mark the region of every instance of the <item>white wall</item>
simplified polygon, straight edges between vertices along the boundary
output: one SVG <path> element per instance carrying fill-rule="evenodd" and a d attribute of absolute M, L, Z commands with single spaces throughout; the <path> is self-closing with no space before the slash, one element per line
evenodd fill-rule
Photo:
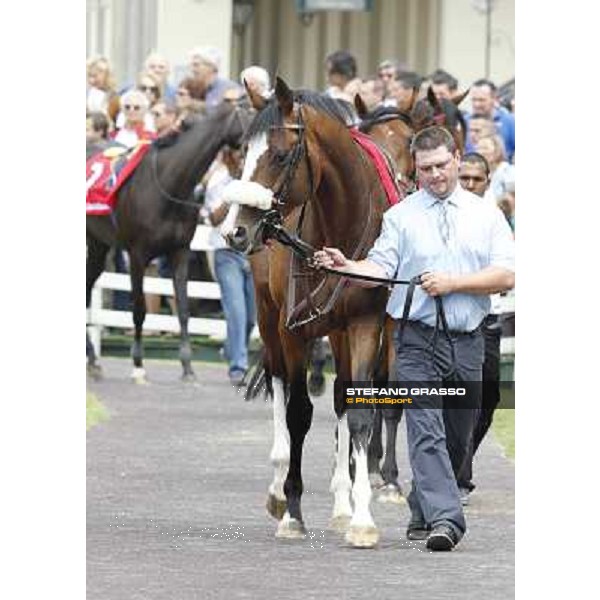
<path fill-rule="evenodd" d="M 447 70 L 458 78 L 460 90 L 466 88 L 475 80 L 485 76 L 485 56 L 486 22 L 485 15 L 475 10 L 472 0 L 441 0 L 440 39 L 440 67 Z M 496 83 L 500 84 L 513 77 L 515 72 L 514 39 L 515 28 L 514 21 L 515 15 L 514 0 L 495 0 L 491 22 L 492 42 L 491 46 L 490 79 Z"/>
<path fill-rule="evenodd" d="M 223 59 L 221 69 L 221 74 L 229 78 L 231 40 L 232 32 L 232 0 L 159 0 L 158 7 L 158 25 L 157 50 L 165 55 L 171 63 L 175 78 L 179 78 L 187 66 L 188 56 L 189 51 L 196 46 L 214 46 L 221 51 Z"/>

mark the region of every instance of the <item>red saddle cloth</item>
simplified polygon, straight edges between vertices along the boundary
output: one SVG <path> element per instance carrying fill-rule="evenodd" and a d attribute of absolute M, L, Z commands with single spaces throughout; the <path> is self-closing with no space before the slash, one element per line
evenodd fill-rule
<path fill-rule="evenodd" d="M 86 163 L 86 215 L 107 215 L 111 213 L 115 204 L 117 192 L 139 164 L 149 150 L 152 144 L 145 140 L 132 149 L 110 147 L 90 157 Z"/>
<path fill-rule="evenodd" d="M 387 199 L 390 206 L 397 204 L 400 200 L 399 192 L 393 180 L 388 163 L 377 145 L 370 137 L 356 129 L 352 128 L 350 132 L 355 142 L 359 144 L 364 149 L 371 159 L 376 169 L 386 193 Z"/>

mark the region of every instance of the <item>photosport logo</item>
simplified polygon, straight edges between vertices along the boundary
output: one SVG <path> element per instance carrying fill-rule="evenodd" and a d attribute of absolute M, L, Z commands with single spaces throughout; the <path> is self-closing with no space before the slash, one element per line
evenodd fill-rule
<path fill-rule="evenodd" d="M 483 386 L 482 382 L 463 381 L 459 382 L 404 382 L 390 381 L 385 384 L 376 385 L 372 382 L 344 382 L 344 394 L 345 402 L 348 408 L 371 408 L 375 406 L 409 408 L 477 409 L 482 407 L 482 401 L 487 397 L 483 393 Z M 507 393 L 502 394 L 500 403 L 497 408 L 514 408 L 514 382 L 502 382 Z"/>

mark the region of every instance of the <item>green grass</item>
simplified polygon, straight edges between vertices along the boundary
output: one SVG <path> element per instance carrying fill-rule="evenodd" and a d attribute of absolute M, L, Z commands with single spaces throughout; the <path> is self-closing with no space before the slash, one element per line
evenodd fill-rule
<path fill-rule="evenodd" d="M 107 410 L 96 397 L 95 395 L 88 392 L 86 395 L 86 431 L 99 423 L 108 419 L 109 415 Z"/>
<path fill-rule="evenodd" d="M 504 449 L 506 456 L 514 460 L 515 458 L 515 409 L 499 409 L 494 412 L 492 427 L 494 433 L 497 439 Z"/>

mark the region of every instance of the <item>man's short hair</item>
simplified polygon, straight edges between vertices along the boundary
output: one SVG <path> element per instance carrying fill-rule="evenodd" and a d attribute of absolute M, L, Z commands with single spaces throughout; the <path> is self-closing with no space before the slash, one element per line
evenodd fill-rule
<path fill-rule="evenodd" d="M 398 74 L 396 80 L 401 83 L 404 88 L 409 89 L 414 89 L 418 90 L 420 88 L 422 81 L 422 77 L 415 72 L 411 71 L 403 71 Z"/>
<path fill-rule="evenodd" d="M 457 149 L 456 143 L 450 133 L 445 128 L 437 126 L 431 126 L 422 130 L 415 135 L 411 143 L 410 150 L 413 157 L 419 151 L 425 151 L 434 150 L 441 146 L 445 146 L 451 154 L 455 153 Z"/>
<path fill-rule="evenodd" d="M 348 79 L 353 79 L 356 77 L 357 69 L 356 59 L 350 52 L 343 50 L 339 50 L 329 54 L 326 58 L 326 64 L 330 73 L 342 75 Z"/>
<path fill-rule="evenodd" d="M 221 52 L 216 47 L 196 47 L 190 52 L 189 57 L 190 61 L 197 58 L 206 63 L 212 65 L 215 71 L 218 72 L 221 66 L 222 58 Z"/>
<path fill-rule="evenodd" d="M 464 155 L 461 160 L 461 164 L 464 163 L 472 164 L 481 166 L 484 170 L 487 178 L 490 174 L 490 168 L 488 163 L 484 156 L 479 153 L 475 152 L 469 152 Z"/>
<path fill-rule="evenodd" d="M 487 86 L 491 89 L 492 95 L 496 95 L 497 88 L 495 84 L 490 80 L 488 79 L 482 78 L 473 82 L 472 87 L 478 87 Z"/>
<path fill-rule="evenodd" d="M 105 114 L 101 112 L 94 111 L 87 114 L 86 118 L 91 122 L 92 127 L 95 131 L 100 132 L 103 139 L 108 139 L 108 132 L 110 125 L 108 118 Z"/>
<path fill-rule="evenodd" d="M 431 81 L 433 84 L 440 85 L 447 84 L 449 91 L 455 91 L 458 87 L 458 80 L 448 72 L 442 69 L 436 69 L 430 76 Z"/>
<path fill-rule="evenodd" d="M 257 65 L 253 65 L 243 69 L 240 75 L 240 80 L 243 85 L 245 80 L 247 81 L 252 80 L 257 84 L 259 94 L 265 97 L 269 96 L 270 88 L 270 76 L 266 69 Z"/>

